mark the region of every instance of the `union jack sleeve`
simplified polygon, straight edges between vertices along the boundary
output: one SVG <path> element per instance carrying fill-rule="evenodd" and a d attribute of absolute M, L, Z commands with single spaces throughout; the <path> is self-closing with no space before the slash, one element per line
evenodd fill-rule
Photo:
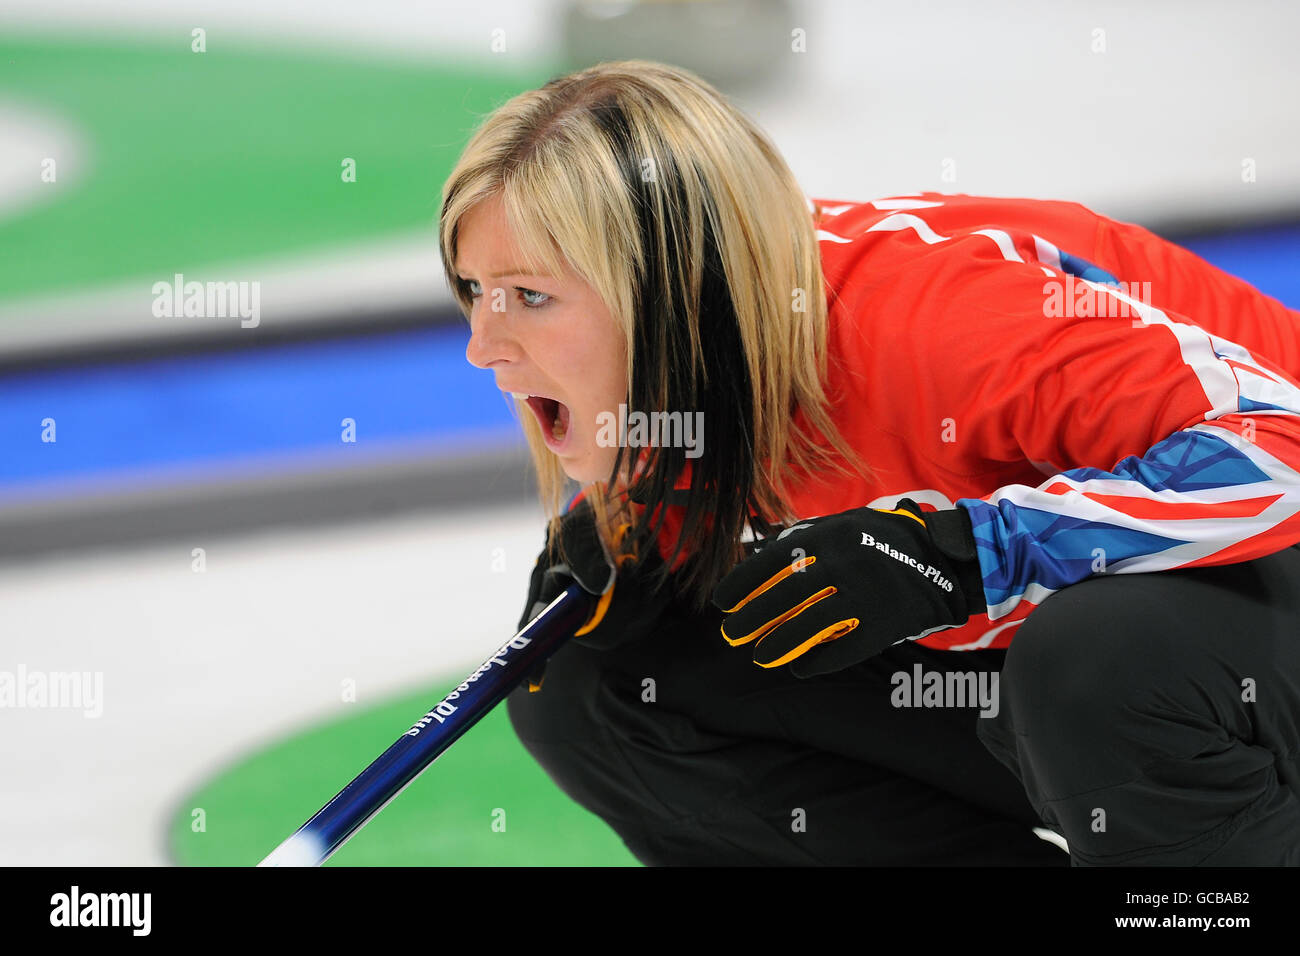
<path fill-rule="evenodd" d="M 1036 487 L 1011 483 L 979 498 L 956 499 L 972 516 L 990 621 L 1009 616 L 1023 599 L 1035 605 L 1057 590 L 1095 574 L 1138 573 L 1241 562 L 1275 552 L 1300 541 L 1300 384 L 1274 362 L 1208 330 L 1222 325 L 1143 300 L 1110 273 L 1033 235 L 986 230 L 952 240 L 964 253 L 932 272 L 931 294 L 941 307 L 924 311 L 913 331 L 941 344 L 943 357 L 923 388 L 934 391 L 931 400 L 960 410 L 956 422 L 983 457 L 995 462 L 1029 460 L 1050 477 Z M 1218 307 L 1212 281 L 1196 295 L 1182 294 L 1181 308 Z M 1260 314 L 1300 318 L 1258 293 Z M 1053 309 L 1054 282 L 1069 291 Z"/>

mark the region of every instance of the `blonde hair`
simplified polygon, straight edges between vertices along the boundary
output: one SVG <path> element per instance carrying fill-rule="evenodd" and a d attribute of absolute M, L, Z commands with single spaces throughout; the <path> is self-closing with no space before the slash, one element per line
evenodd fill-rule
<path fill-rule="evenodd" d="M 747 521 L 758 534 L 794 519 L 788 504 L 791 478 L 826 468 L 870 472 L 834 428 L 826 397 L 827 313 L 820 257 L 809 203 L 787 165 L 765 133 L 712 87 L 687 70 L 648 61 L 625 60 L 583 69 L 516 96 L 492 112 L 475 132 L 444 186 L 440 219 L 441 253 L 449 284 L 467 317 L 473 302 L 456 269 L 458 225 L 471 208 L 500 196 L 509 228 L 531 271 L 560 275 L 569 267 L 594 289 L 618 323 L 627 343 L 628 409 L 703 411 L 710 438 L 702 455 L 692 460 L 689 492 L 672 491 L 687 461 L 681 449 L 649 448 L 645 467 L 628 488 L 622 447 L 610 476 L 591 497 L 606 544 L 631 553 L 656 537 L 669 504 L 686 504 L 677 546 L 656 585 L 683 565 L 678 584 L 702 608 L 716 583 L 742 555 L 740 536 Z M 552 531 L 557 528 L 567 479 L 533 415 L 520 414 Z M 802 409 L 815 435 L 792 428 L 795 409 Z M 630 522 L 635 531 L 614 545 L 613 527 Z"/>

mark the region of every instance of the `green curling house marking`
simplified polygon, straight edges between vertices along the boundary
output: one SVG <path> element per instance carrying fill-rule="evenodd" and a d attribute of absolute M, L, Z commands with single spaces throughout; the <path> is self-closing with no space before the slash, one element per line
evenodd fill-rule
<path fill-rule="evenodd" d="M 474 726 L 334 855 L 325 866 L 639 866 L 615 832 L 556 787 L 517 740 L 502 703 Z M 457 685 L 450 683 L 392 700 L 286 738 L 221 771 L 178 805 L 168 826 L 168 851 L 177 864 L 189 866 L 254 866 L 314 814 L 411 726 L 412 722 Z"/>

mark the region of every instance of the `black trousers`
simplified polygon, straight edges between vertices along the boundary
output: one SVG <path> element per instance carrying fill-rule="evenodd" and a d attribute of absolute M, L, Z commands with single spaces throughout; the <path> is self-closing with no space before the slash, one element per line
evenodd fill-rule
<path fill-rule="evenodd" d="M 510 718 L 525 747 L 570 797 L 606 821 L 646 865 L 1300 865 L 1300 546 L 1254 561 L 1222 567 L 1090 578 L 1052 596 L 1021 625 L 1008 650 L 938 651 L 906 642 L 846 671 L 805 681 L 754 666 L 745 648 L 730 648 L 719 636 L 720 612 L 694 614 L 674 604 L 652 637 L 602 651 L 571 641 L 551 659 L 541 691 L 516 690 L 507 701 Z M 1069 854 L 1034 833 L 1034 827 L 1052 829 L 1068 840 Z"/>

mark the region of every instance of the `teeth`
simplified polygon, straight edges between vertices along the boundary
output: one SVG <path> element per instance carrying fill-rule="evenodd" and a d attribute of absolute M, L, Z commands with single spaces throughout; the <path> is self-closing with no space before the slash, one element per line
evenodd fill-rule
<path fill-rule="evenodd" d="M 561 417 L 557 408 L 556 416 L 551 425 L 551 435 L 557 441 L 562 441 L 568 430 L 561 421 Z M 536 396 L 525 393 L 509 392 L 512 397 L 521 401 L 525 401 Z"/>

